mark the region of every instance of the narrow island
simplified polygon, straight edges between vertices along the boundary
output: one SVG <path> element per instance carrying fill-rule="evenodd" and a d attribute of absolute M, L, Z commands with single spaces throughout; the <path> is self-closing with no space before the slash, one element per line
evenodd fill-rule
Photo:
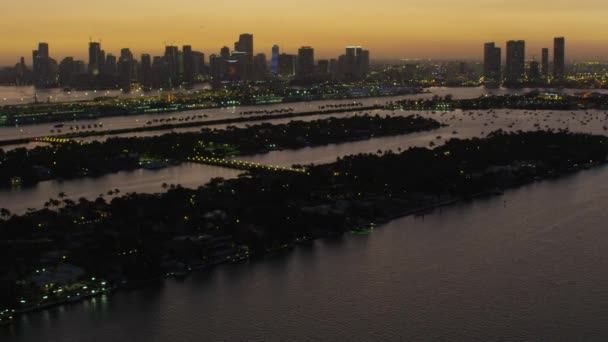
<path fill-rule="evenodd" d="M 161 194 L 125 194 L 108 202 L 102 197 L 92 200 L 69 201 L 55 210 L 45 209 L 17 216 L 3 209 L 0 224 L 0 320 L 6 323 L 18 314 L 108 293 L 123 287 L 133 287 L 168 276 L 183 277 L 193 270 L 204 269 L 223 263 L 239 261 L 288 250 L 297 244 L 306 244 L 317 238 L 338 236 L 350 231 L 361 232 L 371 225 L 458 201 L 493 194 L 539 180 L 563 176 L 576 171 L 606 163 L 608 154 L 608 138 L 602 136 L 543 131 L 508 133 L 497 131 L 485 138 L 464 140 L 453 139 L 435 149 L 415 148 L 399 153 L 393 151 L 349 156 L 330 164 L 306 166 L 307 173 L 270 172 L 266 170 L 252 171 L 245 176 L 230 180 L 216 179 L 197 189 L 176 188 Z"/>
<path fill-rule="evenodd" d="M 224 158 L 241 155 L 254 154 L 283 149 L 291 149 L 368 139 L 375 137 L 397 135 L 430 130 L 442 127 L 437 121 L 417 116 L 401 116 L 358 115 L 350 117 L 325 119 L 310 121 L 294 121 L 284 124 L 275 124 L 265 123 L 241 128 L 230 126 L 226 129 L 204 129 L 199 132 L 165 134 L 160 136 L 111 138 L 103 142 L 82 143 L 72 140 L 59 139 L 52 145 L 39 147 L 29 150 L 23 148 L 5 152 L 0 149 L 0 187 L 7 187 L 13 184 L 31 185 L 43 180 L 62 178 L 66 179 L 101 175 L 113 172 L 143 168 L 159 168 L 183 162 L 193 157 L 205 157 Z"/>

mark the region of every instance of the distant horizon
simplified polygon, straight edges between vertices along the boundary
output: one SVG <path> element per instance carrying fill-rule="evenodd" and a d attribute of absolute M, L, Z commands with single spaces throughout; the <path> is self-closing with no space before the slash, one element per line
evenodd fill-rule
<path fill-rule="evenodd" d="M 0 24 L 0 31 L 10 34 L 10 38 L 0 41 L 0 65 L 14 65 L 22 55 L 28 62 L 39 40 L 49 42 L 51 55 L 57 59 L 69 56 L 86 61 L 88 40 L 101 40 L 104 51 L 117 55 L 121 48 L 129 47 L 138 58 L 143 53 L 161 55 L 163 45 L 192 45 L 194 49 L 209 55 L 215 53 L 224 45 L 231 48 L 240 33 L 253 33 L 255 37 L 255 51 L 269 54 L 273 44 L 279 44 L 286 52 L 295 54 L 299 46 L 313 46 L 317 59 L 335 57 L 342 53 L 344 46 L 355 44 L 369 48 L 373 60 L 401 59 L 405 57 L 455 60 L 459 59 L 482 60 L 483 43 L 493 41 L 503 48 L 506 41 L 522 39 L 527 41 L 527 60 L 534 55 L 540 56 L 541 47 L 552 47 L 554 37 L 565 36 L 567 41 L 566 60 L 595 60 L 608 58 L 608 27 L 604 24 L 608 3 L 600 0 L 580 0 L 575 3 L 568 0 L 538 1 L 532 3 L 522 0 L 470 0 L 461 4 L 450 0 L 413 0 L 406 4 L 396 0 L 377 0 L 372 4 L 362 0 L 336 0 L 331 2 L 310 0 L 305 4 L 271 0 L 255 3 L 243 0 L 234 0 L 228 3 L 203 4 L 193 0 L 175 0 L 170 3 L 159 0 L 134 1 L 108 0 L 103 2 L 82 0 L 77 3 L 70 0 L 37 1 L 31 2 L 9 2 L 3 8 L 3 20 Z"/>

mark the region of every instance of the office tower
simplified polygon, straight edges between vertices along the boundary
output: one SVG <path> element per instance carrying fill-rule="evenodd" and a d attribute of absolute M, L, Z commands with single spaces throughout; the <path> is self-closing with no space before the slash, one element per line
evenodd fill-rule
<path fill-rule="evenodd" d="M 356 79 L 356 57 L 357 51 L 356 53 L 358 47 L 354 46 L 347 46 L 343 61 L 341 64 L 341 70 L 344 78 L 348 80 L 352 80 Z"/>
<path fill-rule="evenodd" d="M 338 59 L 330 59 L 329 64 L 329 73 L 331 74 L 332 78 L 337 79 L 338 77 L 339 66 L 339 62 Z"/>
<path fill-rule="evenodd" d="M 538 62 L 534 60 L 533 60 L 529 63 L 528 78 L 528 82 L 535 83 L 536 83 L 540 82 L 541 78 L 540 68 Z"/>
<path fill-rule="evenodd" d="M 95 75 L 99 74 L 100 68 L 100 64 L 99 57 L 100 59 L 101 50 L 100 43 L 98 42 L 90 42 L 89 45 L 89 53 L 88 70 L 91 75 Z"/>
<path fill-rule="evenodd" d="M 326 59 L 322 59 L 317 62 L 317 73 L 321 75 L 325 75 L 329 73 L 329 61 Z"/>
<path fill-rule="evenodd" d="M 182 78 L 185 83 L 191 84 L 194 80 L 194 58 L 192 49 L 190 45 L 184 45 L 182 50 L 183 52 L 183 76 Z"/>
<path fill-rule="evenodd" d="M 130 61 L 134 60 L 133 55 L 129 48 L 124 48 L 122 49 L 121 50 L 120 61 Z"/>
<path fill-rule="evenodd" d="M 38 55 L 41 57 L 45 58 L 49 58 L 50 57 L 49 52 L 49 47 L 47 43 L 41 42 L 40 41 L 38 48 Z"/>
<path fill-rule="evenodd" d="M 279 74 L 282 76 L 293 76 L 295 73 L 296 60 L 296 56 L 294 55 L 286 54 L 284 53 L 279 55 L 278 59 L 279 67 Z"/>
<path fill-rule="evenodd" d="M 58 67 L 58 84 L 64 87 L 69 86 L 74 86 L 75 84 L 77 74 L 75 60 L 71 57 L 65 57 L 61 62 Z"/>
<path fill-rule="evenodd" d="M 272 49 L 271 66 L 271 72 L 275 75 L 279 73 L 279 64 L 278 59 L 280 51 L 280 49 L 279 45 L 273 45 Z"/>
<path fill-rule="evenodd" d="M 152 71 L 152 60 L 150 55 L 148 54 L 142 54 L 141 58 L 141 62 L 140 75 L 141 82 L 145 88 L 148 88 L 152 87 L 153 78 Z"/>
<path fill-rule="evenodd" d="M 103 69 L 103 74 L 108 76 L 112 76 L 116 75 L 117 71 L 117 57 L 111 54 L 107 54 Z"/>
<path fill-rule="evenodd" d="M 358 78 L 364 78 L 368 75 L 370 66 L 370 54 L 368 50 L 358 49 L 357 52 Z"/>
<path fill-rule="evenodd" d="M 212 54 L 209 58 L 209 63 L 210 75 L 215 83 L 217 83 L 223 80 L 226 66 L 226 59 L 221 55 Z"/>
<path fill-rule="evenodd" d="M 522 39 L 518 41 L 507 41 L 507 50 L 505 72 L 505 78 L 506 82 L 511 83 L 523 83 L 525 76 L 525 43 Z"/>
<path fill-rule="evenodd" d="M 542 51 L 541 70 L 542 79 L 547 80 L 549 75 L 549 49 L 547 48 L 543 48 Z"/>
<path fill-rule="evenodd" d="M 38 50 L 32 51 L 33 65 L 33 77 L 34 85 L 39 88 L 46 88 L 54 86 L 56 82 L 57 63 L 49 55 L 49 47 L 47 43 L 39 43 Z"/>
<path fill-rule="evenodd" d="M 98 58 L 98 60 L 99 66 L 98 64 L 99 73 L 102 73 L 103 71 L 106 58 L 106 54 L 104 50 L 100 50 Z"/>
<path fill-rule="evenodd" d="M 249 58 L 253 56 L 254 47 L 253 49 L 253 35 L 251 34 L 241 34 L 239 38 L 239 41 L 235 42 L 235 46 L 234 50 L 248 54 Z"/>
<path fill-rule="evenodd" d="M 484 78 L 486 83 L 499 83 L 501 79 L 501 49 L 495 46 L 494 42 L 484 44 Z"/>
<path fill-rule="evenodd" d="M 131 84 L 132 80 L 136 79 L 136 69 L 137 65 L 134 59 L 131 51 L 127 48 L 122 48 L 118 63 L 118 73 L 120 80 L 122 89 L 129 89 Z"/>
<path fill-rule="evenodd" d="M 168 68 L 169 73 L 168 86 L 176 86 L 179 82 L 179 51 L 177 46 L 165 46 L 165 55 L 164 55 Z"/>
<path fill-rule="evenodd" d="M 230 56 L 230 49 L 227 47 L 225 46 L 221 48 L 220 52 L 220 56 L 225 59 L 228 59 Z"/>
<path fill-rule="evenodd" d="M 314 75 L 314 49 L 311 47 L 301 47 L 298 51 L 297 64 L 296 75 L 301 78 L 304 77 L 309 77 Z"/>
<path fill-rule="evenodd" d="M 254 79 L 258 80 L 262 80 L 265 76 L 267 71 L 267 62 L 266 55 L 262 53 L 258 53 L 254 58 L 253 63 L 253 75 Z"/>
<path fill-rule="evenodd" d="M 15 67 L 15 81 L 18 86 L 23 85 L 27 85 L 30 80 L 30 71 L 27 67 L 25 63 L 25 58 L 21 57 L 19 62 Z"/>
<path fill-rule="evenodd" d="M 207 73 L 206 69 L 205 60 L 205 54 L 201 52 L 195 51 L 192 52 L 193 60 L 193 68 L 194 76 L 195 80 L 200 79 Z"/>
<path fill-rule="evenodd" d="M 319 60 L 317 64 L 317 73 L 323 75 L 325 75 L 329 73 L 329 61 L 325 59 L 326 60 Z"/>
<path fill-rule="evenodd" d="M 553 59 L 554 57 L 553 72 L 553 76 L 555 80 L 563 80 L 565 75 L 565 37 L 558 37 L 554 39 L 554 52 Z"/>

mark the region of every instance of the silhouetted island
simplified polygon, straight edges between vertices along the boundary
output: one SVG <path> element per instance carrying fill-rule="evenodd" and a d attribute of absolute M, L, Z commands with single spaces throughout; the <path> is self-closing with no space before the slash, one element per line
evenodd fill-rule
<path fill-rule="evenodd" d="M 307 243 L 316 238 L 340 235 L 353 229 L 360 232 L 372 224 L 465 199 L 490 194 L 545 178 L 561 176 L 581 169 L 605 163 L 608 155 L 608 137 L 557 132 L 505 133 L 498 131 L 483 139 L 451 140 L 435 149 L 413 148 L 401 153 L 389 151 L 345 157 L 331 164 L 306 166 L 306 173 L 275 172 L 260 170 L 232 180 L 215 179 L 199 189 L 187 189 L 177 186 L 163 194 L 125 194 L 108 202 L 102 197 L 90 201 L 83 198 L 76 202 L 67 200 L 54 210 L 46 209 L 15 216 L 2 209 L 0 261 L 0 310 L 3 320 L 18 313 L 73 301 L 167 276 L 184 276 L 191 270 L 207 268 L 217 264 L 241 260 L 290 249 L 294 244 Z"/>

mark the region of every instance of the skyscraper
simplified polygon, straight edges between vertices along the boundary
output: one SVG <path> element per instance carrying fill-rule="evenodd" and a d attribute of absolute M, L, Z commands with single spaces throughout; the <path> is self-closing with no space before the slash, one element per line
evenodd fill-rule
<path fill-rule="evenodd" d="M 272 49 L 271 66 L 271 72 L 275 75 L 279 73 L 279 63 L 278 59 L 280 51 L 280 47 L 277 45 L 273 45 Z"/>
<path fill-rule="evenodd" d="M 327 59 L 323 60 L 319 60 L 317 64 L 317 73 L 323 75 L 325 75 L 329 73 L 329 60 L 325 60 Z"/>
<path fill-rule="evenodd" d="M 103 74 L 111 76 L 114 76 L 117 72 L 117 59 L 114 55 L 110 54 L 107 54 L 103 70 Z"/>
<path fill-rule="evenodd" d="M 366 77 L 369 72 L 370 64 L 370 55 L 369 50 L 358 49 L 357 52 L 358 77 L 359 79 Z"/>
<path fill-rule="evenodd" d="M 235 42 L 235 51 L 247 53 L 251 58 L 253 55 L 253 50 L 254 52 L 253 43 L 253 35 L 251 34 L 241 34 L 239 38 L 239 41 Z"/>
<path fill-rule="evenodd" d="M 516 41 L 507 41 L 507 51 L 505 73 L 505 78 L 506 82 L 511 83 L 522 83 L 525 78 L 525 41 L 521 40 Z"/>
<path fill-rule="evenodd" d="M 549 73 L 549 49 L 547 48 L 543 48 L 542 51 L 541 70 L 541 74 L 542 78 L 546 81 L 548 79 Z"/>
<path fill-rule="evenodd" d="M 191 45 L 183 45 L 183 76 L 182 78 L 185 83 L 191 84 L 194 79 L 194 59 Z"/>
<path fill-rule="evenodd" d="M 554 40 L 554 54 L 553 75 L 555 80 L 563 80 L 565 73 L 565 37 L 555 37 Z"/>
<path fill-rule="evenodd" d="M 501 81 L 501 49 L 495 46 L 494 42 L 484 44 L 484 78 L 486 83 L 496 83 Z"/>
<path fill-rule="evenodd" d="M 528 81 L 534 83 L 539 83 L 541 79 L 541 75 L 540 71 L 539 64 L 536 60 L 532 60 L 529 64 L 528 77 Z"/>
<path fill-rule="evenodd" d="M 165 46 L 165 53 L 164 57 L 168 67 L 169 78 L 168 81 L 168 86 L 176 86 L 179 82 L 179 62 L 178 55 L 179 51 L 177 46 Z"/>
<path fill-rule="evenodd" d="M 347 46 L 342 65 L 341 66 L 342 72 L 344 76 L 347 80 L 354 80 L 356 77 L 357 69 L 356 62 L 357 46 Z"/>
<path fill-rule="evenodd" d="M 90 74 L 95 75 L 99 74 L 100 68 L 100 64 L 99 57 L 100 59 L 101 50 L 100 43 L 98 42 L 90 42 L 89 45 L 89 53 L 88 70 Z"/>
<path fill-rule="evenodd" d="M 32 53 L 33 63 L 33 75 L 34 85 L 39 88 L 46 88 L 54 86 L 56 83 L 57 62 L 49 57 L 49 47 L 47 43 L 39 43 L 38 50 L 34 50 Z"/>
<path fill-rule="evenodd" d="M 49 48 L 48 44 L 44 42 L 40 42 L 38 48 L 38 55 L 41 57 L 45 58 L 49 58 L 50 57 L 49 52 Z"/>
<path fill-rule="evenodd" d="M 152 60 L 150 55 L 148 54 L 142 54 L 141 59 L 141 73 L 140 78 L 142 83 L 144 87 L 148 88 L 152 87 Z"/>
<path fill-rule="evenodd" d="M 258 53 L 254 58 L 253 63 L 253 78 L 257 80 L 261 80 L 265 77 L 267 70 L 267 64 L 266 55 L 262 53 Z"/>
<path fill-rule="evenodd" d="M 205 58 L 205 54 L 201 52 L 197 51 L 193 51 L 192 53 L 193 59 L 193 71 L 195 80 L 197 79 L 206 73 Z"/>
<path fill-rule="evenodd" d="M 293 76 L 295 73 L 296 57 L 297 56 L 283 53 L 278 56 L 279 70 L 279 74 L 282 76 Z"/>
<path fill-rule="evenodd" d="M 311 47 L 305 46 L 307 47 L 301 47 L 298 51 L 297 66 L 296 73 L 297 77 L 308 77 L 314 75 L 314 49 Z"/>

